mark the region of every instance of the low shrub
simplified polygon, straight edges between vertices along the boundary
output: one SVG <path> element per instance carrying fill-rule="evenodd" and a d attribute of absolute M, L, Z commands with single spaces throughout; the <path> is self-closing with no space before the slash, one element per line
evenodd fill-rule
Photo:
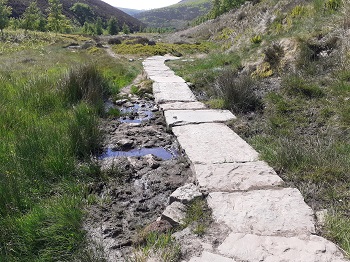
<path fill-rule="evenodd" d="M 222 72 L 216 80 L 214 85 L 215 89 L 217 95 L 224 100 L 225 107 L 239 113 L 244 113 L 259 110 L 262 108 L 262 100 L 255 95 L 254 89 L 255 81 L 251 77 L 247 76 L 238 76 L 236 71 L 228 69 Z"/>
<path fill-rule="evenodd" d="M 113 45 L 117 45 L 122 43 L 121 39 L 119 38 L 112 38 L 108 40 L 108 44 Z"/>
<path fill-rule="evenodd" d="M 270 64 L 273 68 L 277 68 L 280 63 L 282 56 L 283 58 L 284 53 L 283 49 L 279 43 L 273 43 L 272 45 L 264 49 L 264 51 L 263 51 L 265 56 L 264 61 Z"/>

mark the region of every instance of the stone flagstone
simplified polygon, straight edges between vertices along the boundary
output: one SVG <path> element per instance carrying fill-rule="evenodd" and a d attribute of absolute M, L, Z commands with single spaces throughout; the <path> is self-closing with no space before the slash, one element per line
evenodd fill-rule
<path fill-rule="evenodd" d="M 191 102 L 195 102 L 196 100 L 195 96 L 194 95 L 189 88 L 186 83 L 153 83 L 153 92 L 157 103 L 174 102 L 185 102 L 183 101 Z"/>
<path fill-rule="evenodd" d="M 169 110 L 193 110 L 206 109 L 206 105 L 200 102 L 174 102 L 172 103 L 160 104 L 160 109 L 164 111 Z"/>
<path fill-rule="evenodd" d="M 220 122 L 224 122 L 230 120 L 237 119 L 230 111 L 226 110 L 218 110 L 206 109 L 204 110 L 169 110 L 164 112 L 165 118 L 166 118 L 166 122 L 169 127 L 189 124 L 210 123 Z"/>
<path fill-rule="evenodd" d="M 207 200 L 210 208 L 212 208 L 212 213 L 215 220 L 226 224 L 235 233 L 241 233 L 274 236 L 272 235 L 294 236 L 302 234 L 313 234 L 315 231 L 313 212 L 309 206 L 305 203 L 301 194 L 297 189 L 288 188 L 283 189 L 267 190 L 260 190 L 244 192 L 228 193 L 218 192 L 210 193 Z"/>
<path fill-rule="evenodd" d="M 223 255 L 227 257 L 233 257 L 239 261 L 254 262 L 260 261 L 269 262 L 345 262 L 343 255 L 333 243 L 321 237 L 313 235 L 287 238 L 278 236 L 262 236 L 240 233 L 231 233 L 227 239 L 218 247 L 218 251 Z"/>
<path fill-rule="evenodd" d="M 205 124 L 178 126 L 172 128 L 173 132 L 176 136 L 181 146 L 185 151 L 191 162 L 195 164 L 198 163 L 209 164 L 222 163 L 243 162 L 258 161 L 258 153 L 241 138 L 228 127 L 226 125 L 219 123 L 205 123 Z"/>
<path fill-rule="evenodd" d="M 184 79 L 180 77 L 175 75 L 173 76 L 168 76 L 170 77 L 163 76 L 160 74 L 158 75 L 150 76 L 149 78 L 155 82 L 162 83 L 185 83 L 185 81 Z"/>
<path fill-rule="evenodd" d="M 235 260 L 221 256 L 221 255 L 214 254 L 206 251 L 204 251 L 201 256 L 202 257 L 197 257 L 191 258 L 192 259 L 188 261 L 190 262 L 235 262 Z"/>
<path fill-rule="evenodd" d="M 207 199 L 208 205 L 212 210 L 213 219 L 222 226 L 229 228 L 230 235 L 215 249 L 205 249 L 200 256 L 189 258 L 189 262 L 330 262 L 343 262 L 347 261 L 334 243 L 315 235 L 315 229 L 313 213 L 310 207 L 306 205 L 300 192 L 296 189 L 279 187 L 284 181 L 264 162 L 259 160 L 259 155 L 254 149 L 228 127 L 222 123 L 206 123 L 233 119 L 233 115 L 227 112 L 205 109 L 205 105 L 197 101 L 184 79 L 178 76 L 163 63 L 168 60 L 179 58 L 157 56 L 146 59 L 143 63 L 145 71 L 150 79 L 154 81 L 153 90 L 156 101 L 164 112 L 167 122 L 190 160 L 198 185 L 187 185 L 174 192 L 170 199 L 171 204 L 163 213 L 161 219 L 168 220 L 174 225 L 181 224 L 185 216 L 186 206 L 182 203 L 188 203 L 192 198 L 201 196 L 197 186 L 205 192 L 209 192 Z M 214 242 L 206 243 L 212 246 Z"/>
<path fill-rule="evenodd" d="M 281 185 L 283 183 L 282 179 L 278 176 L 272 168 L 262 161 L 256 161 L 258 162 L 236 163 L 227 163 L 206 165 L 198 164 L 194 164 L 192 168 L 200 187 L 210 192 L 231 192 L 241 190 L 247 190 Z"/>

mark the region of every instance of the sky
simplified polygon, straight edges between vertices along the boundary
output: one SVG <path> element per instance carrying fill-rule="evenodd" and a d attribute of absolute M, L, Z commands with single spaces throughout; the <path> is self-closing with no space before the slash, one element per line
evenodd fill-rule
<path fill-rule="evenodd" d="M 118 7 L 128 8 L 132 9 L 145 10 L 164 7 L 167 6 L 180 2 L 180 0 L 101 0 L 113 6 Z"/>

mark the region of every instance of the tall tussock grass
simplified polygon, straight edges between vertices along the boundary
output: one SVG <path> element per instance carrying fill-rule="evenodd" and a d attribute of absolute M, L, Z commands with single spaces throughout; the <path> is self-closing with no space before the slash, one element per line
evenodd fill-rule
<path fill-rule="evenodd" d="M 74 105 L 81 101 L 84 101 L 92 105 L 101 113 L 103 108 L 103 100 L 110 94 L 109 83 L 98 70 L 95 66 L 91 65 L 82 65 L 71 69 L 69 71 L 61 82 L 60 87 L 64 95 L 65 99 L 69 104 Z"/>
<path fill-rule="evenodd" d="M 82 205 L 84 201 L 84 189 L 83 182 L 89 180 L 88 176 L 83 178 L 79 162 L 89 160 L 91 155 L 100 148 L 101 136 L 98 126 L 98 116 L 103 113 L 103 99 L 107 96 L 109 87 L 108 82 L 95 67 L 89 65 L 74 68 L 59 77 L 50 75 L 46 76 L 26 78 L 16 75 L 2 78 L 2 88 L 0 92 L 0 240 L 0 261 L 69 261 L 74 253 L 84 245 L 84 233 L 81 227 L 83 216 Z"/>

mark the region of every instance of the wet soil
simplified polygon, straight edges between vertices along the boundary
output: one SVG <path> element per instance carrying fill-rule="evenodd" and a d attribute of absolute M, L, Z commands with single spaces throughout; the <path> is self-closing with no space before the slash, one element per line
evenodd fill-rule
<path fill-rule="evenodd" d="M 179 146 L 173 135 L 167 131 L 164 118 L 161 112 L 155 110 L 144 119 L 143 114 L 140 110 L 144 108 L 156 108 L 152 100 L 134 99 L 124 102 L 124 108 L 134 108 L 141 109 L 134 112 L 134 116 L 141 115 L 141 121 L 128 121 L 129 116 L 121 118 L 103 120 L 102 129 L 106 132 L 105 141 L 103 147 L 104 152 L 97 158 L 106 177 L 103 182 L 98 183 L 92 187 L 91 192 L 96 199 L 89 209 L 89 214 L 85 223 L 85 228 L 94 244 L 100 246 L 107 261 L 124 261 L 131 253 L 133 249 L 133 244 L 138 242 L 138 233 L 158 218 L 167 206 L 170 194 L 189 180 L 192 176 L 189 163 L 181 153 Z M 146 152 L 138 155 L 137 152 Z"/>

